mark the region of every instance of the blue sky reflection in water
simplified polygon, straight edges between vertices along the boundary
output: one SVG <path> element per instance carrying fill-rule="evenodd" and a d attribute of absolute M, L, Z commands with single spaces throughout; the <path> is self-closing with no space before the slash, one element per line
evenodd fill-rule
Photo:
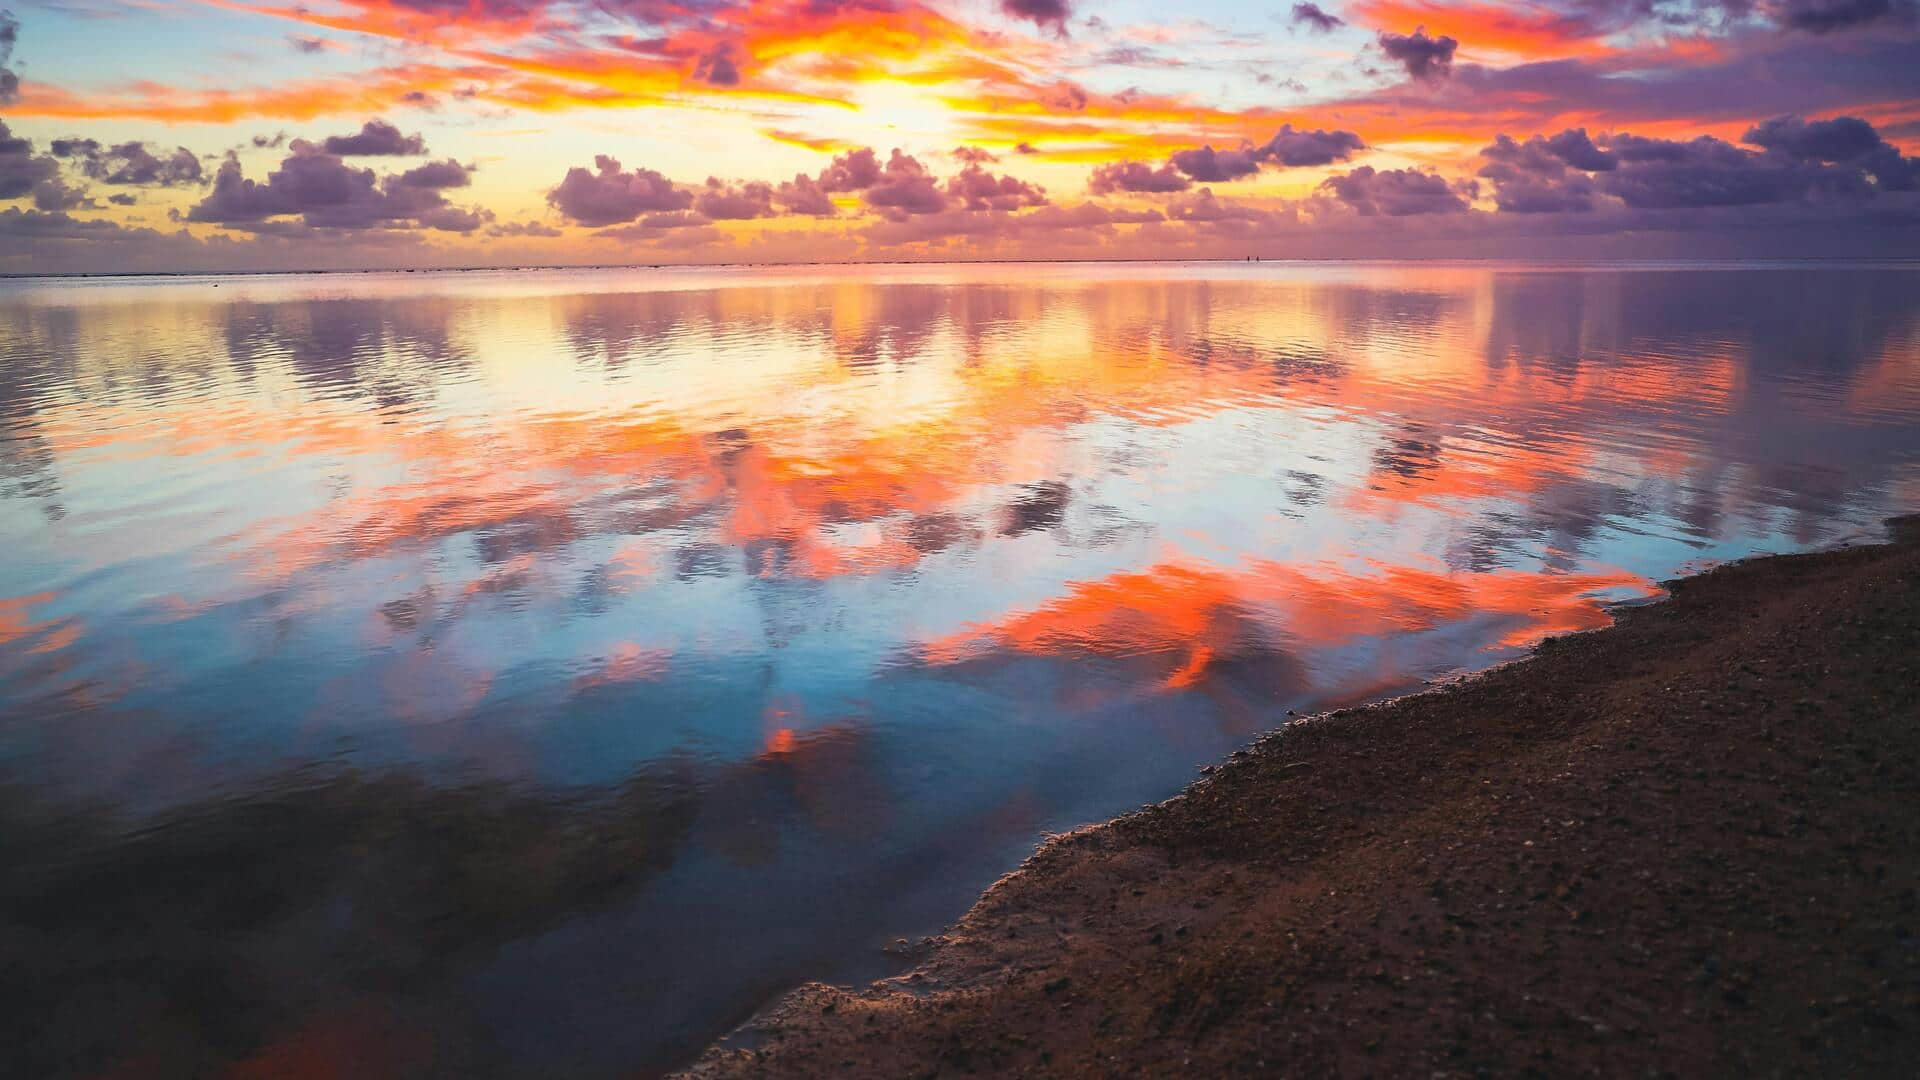
<path fill-rule="evenodd" d="M 886 940 L 936 930 L 1050 831 L 1173 794 L 1194 772 L 1285 717 L 1509 658 L 1540 636 L 1601 625 L 1604 608 L 1693 563 L 1871 536 L 1885 513 L 1920 506 L 1920 271 L 1885 267 L 1554 269 L 1427 266 L 1119 265 L 298 276 L 0 285 L 0 807 L 15 823 L 18 874 L 58 862 L 76 901 L 35 894 L 72 923 L 46 939 L 115 955 L 82 924 L 104 889 L 185 848 L 207 855 L 208 881 L 164 880 L 141 907 L 157 928 L 140 948 L 193 954 L 209 1002 L 255 995 L 215 1034 L 186 1023 L 162 986 L 107 1000 L 68 970 L 63 1009 L 139 1018 L 70 1061 L 240 1061 L 261 1069 L 344 1042 L 412 1068 L 613 1071 L 679 1060 L 794 981 L 884 973 Z M 257 900 L 211 929 L 182 914 L 209 885 Z M 270 847 L 273 881 L 248 877 Z"/>

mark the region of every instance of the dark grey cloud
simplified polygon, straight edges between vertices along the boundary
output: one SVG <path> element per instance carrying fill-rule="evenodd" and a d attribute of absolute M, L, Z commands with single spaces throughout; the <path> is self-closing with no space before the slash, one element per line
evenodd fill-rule
<path fill-rule="evenodd" d="M 443 161 L 425 163 L 392 178 L 395 185 L 413 188 L 436 190 L 470 186 L 473 169 L 450 158 Z"/>
<path fill-rule="evenodd" d="M 1565 140 L 1557 150 L 1552 141 L 1535 134 L 1522 144 L 1503 134 L 1479 153 L 1486 162 L 1477 175 L 1492 182 L 1497 210 L 1510 213 L 1544 213 L 1587 212 L 1594 208 L 1597 189 L 1584 169 L 1603 165 L 1610 169 L 1614 161 L 1587 140 L 1584 130 L 1577 131 L 1578 138 Z M 1591 164 L 1577 167 L 1569 163 L 1568 153 Z"/>
<path fill-rule="evenodd" d="M 1592 141 L 1583 129 L 1571 129 L 1550 137 L 1534 136 L 1521 143 L 1503 134 L 1481 152 L 1480 177 L 1492 181 L 1497 209 L 1515 213 L 1586 212 L 1600 207 L 1607 196 L 1631 209 L 1653 211 L 1757 206 L 1794 203 L 1830 204 L 1866 201 L 1880 192 L 1908 192 L 1920 187 L 1920 160 L 1903 156 L 1866 121 L 1846 116 L 1810 122 L 1792 114 L 1755 124 L 1742 139 L 1757 152 L 1705 135 L 1688 141 L 1651 138 L 1620 131 Z"/>
<path fill-rule="evenodd" d="M 1245 144 L 1236 149 L 1218 150 L 1209 145 L 1175 152 L 1169 157 L 1169 165 L 1194 183 L 1224 183 L 1255 175 L 1265 165 L 1284 167 L 1319 166 L 1350 159 L 1355 152 L 1365 149 L 1364 141 L 1355 133 L 1346 131 L 1297 130 L 1288 122 L 1263 145 Z"/>
<path fill-rule="evenodd" d="M 20 198 L 29 194 L 39 185 L 56 180 L 59 174 L 59 163 L 53 157 L 35 154 L 31 140 L 13 136 L 4 121 L 0 119 L 0 200 Z"/>
<path fill-rule="evenodd" d="M 1615 158 L 1596 146 L 1584 128 L 1564 130 L 1546 140 L 1547 149 L 1556 157 L 1571 167 L 1590 172 L 1609 171 L 1615 167 Z"/>
<path fill-rule="evenodd" d="M 1067 22 L 1072 17 L 1072 6 L 1068 0 L 999 0 L 1000 11 L 1011 17 L 1029 21 L 1042 28 L 1051 30 L 1057 34 L 1064 34 Z"/>
<path fill-rule="evenodd" d="M 1258 152 L 1261 161 L 1287 167 L 1303 167 L 1320 166 L 1349 159 L 1353 153 L 1365 149 L 1365 143 L 1354 132 L 1321 130 L 1297 131 L 1290 123 L 1284 125 Z"/>
<path fill-rule="evenodd" d="M 1912 15 L 1911 6 L 1890 0 L 1773 0 L 1766 8 L 1786 28 L 1818 34 L 1823 34 L 1886 21 L 1900 14 Z"/>
<path fill-rule="evenodd" d="M 391 156 L 420 155 L 428 152 L 421 134 L 405 135 L 396 127 L 378 119 L 365 121 L 359 132 L 349 135 L 326 137 L 320 147 L 325 153 L 337 156 Z"/>
<path fill-rule="evenodd" d="M 580 167 L 571 168 L 561 182 L 547 194 L 547 202 L 576 224 L 598 227 L 626 224 L 646 213 L 687 209 L 694 201 L 693 193 L 678 188 L 658 171 L 642 168 L 624 172 L 619 161 L 607 155 L 596 155 L 594 172 Z"/>
<path fill-rule="evenodd" d="M 1410 169 L 1377 171 L 1372 166 L 1361 166 L 1344 175 L 1328 177 L 1320 186 L 1321 191 L 1364 217 L 1380 215 L 1395 217 L 1464 212 L 1469 208 L 1461 190 L 1471 190 L 1459 182 L 1450 182 L 1438 175 Z"/>
<path fill-rule="evenodd" d="M 1199 148 L 1177 151 L 1170 155 L 1170 163 L 1191 180 L 1202 183 L 1214 183 L 1231 181 L 1253 175 L 1259 171 L 1261 160 L 1256 150 L 1250 146 L 1235 150 L 1216 151 L 1210 144 Z"/>
<path fill-rule="evenodd" d="M 1866 121 L 1848 115 L 1810 122 L 1791 114 L 1769 119 L 1751 128 L 1741 141 L 1796 161 L 1850 166 L 1872 177 L 1881 191 L 1914 191 L 1920 184 L 1920 159 L 1905 157 Z"/>
<path fill-rule="evenodd" d="M 0 237 L 30 240 L 96 240 L 116 237 L 128 230 L 106 221 L 77 219 L 66 213 L 9 208 L 0 212 Z"/>
<path fill-rule="evenodd" d="M 56 212 L 84 208 L 96 208 L 98 205 L 85 188 L 72 186 L 57 176 L 38 184 L 33 190 L 34 207 L 43 211 Z"/>
<path fill-rule="evenodd" d="M 1326 33 L 1345 25 L 1344 20 L 1327 12 L 1314 3 L 1295 3 L 1291 9 L 1289 21 L 1294 26 L 1304 26 L 1314 32 Z"/>
<path fill-rule="evenodd" d="M 168 186 L 203 183 L 206 178 L 199 155 L 184 147 L 176 147 L 172 152 L 158 150 L 135 140 L 105 148 L 94 139 L 69 138 L 53 140 L 50 145 L 55 157 L 76 160 L 82 173 L 90 179 L 108 184 L 130 186 Z"/>
<path fill-rule="evenodd" d="M 1618 134 L 1605 140 L 1605 145 L 1621 164 L 1598 179 L 1600 189 L 1638 210 L 1741 206 L 1797 201 L 1813 197 L 1830 198 L 1864 197 L 1871 194 L 1857 170 L 1826 169 L 1779 154 L 1758 154 L 1705 135 L 1685 142 Z"/>
<path fill-rule="evenodd" d="M 1089 180 L 1089 190 L 1095 194 L 1110 194 L 1115 192 L 1164 193 L 1183 191 L 1191 186 L 1191 181 L 1170 163 L 1164 164 L 1157 168 L 1143 162 L 1118 162 L 1094 168 Z"/>
<path fill-rule="evenodd" d="M 327 43 L 325 39 L 316 36 L 298 35 L 289 35 L 287 40 L 290 46 L 297 52 L 309 55 L 320 53 L 326 49 Z"/>
<path fill-rule="evenodd" d="M 1386 55 L 1402 67 L 1410 78 L 1426 82 L 1440 81 L 1451 74 L 1453 58 L 1458 45 L 1458 41 L 1450 36 L 1430 37 L 1422 25 L 1411 36 L 1382 31 L 1378 36 L 1377 42 Z"/>

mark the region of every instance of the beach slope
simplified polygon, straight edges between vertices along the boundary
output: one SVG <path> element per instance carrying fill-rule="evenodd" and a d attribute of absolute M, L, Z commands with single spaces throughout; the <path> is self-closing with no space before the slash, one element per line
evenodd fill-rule
<path fill-rule="evenodd" d="M 1226 762 L 1169 802 L 1052 841 L 987 893 L 909 975 L 862 990 L 806 986 L 693 1067 L 695 1076 L 1223 1073 L 1795 1073 L 1908 1075 L 1920 1055 L 1920 590 L 1920 527 L 1904 518 L 1892 544 L 1743 562 L 1673 583 L 1670 600 L 1625 612 L 1613 628 L 1547 641 L 1529 659 L 1433 692 L 1291 724 Z"/>

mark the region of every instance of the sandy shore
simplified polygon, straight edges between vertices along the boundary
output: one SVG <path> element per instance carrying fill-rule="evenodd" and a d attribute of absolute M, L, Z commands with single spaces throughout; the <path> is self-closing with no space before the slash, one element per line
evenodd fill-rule
<path fill-rule="evenodd" d="M 1213 1074 L 1251 1072 L 1371 1074 L 1911 1074 L 1920 1052 L 1920 524 L 1897 523 L 1895 544 L 1749 561 L 1675 583 L 1670 601 L 1626 612 L 1614 628 L 1546 642 L 1531 659 L 1438 691 L 1296 723 L 1240 753 L 1169 802 L 1053 841 L 987 893 L 909 975 L 860 991 L 809 985 L 694 1067 L 694 1075 Z"/>

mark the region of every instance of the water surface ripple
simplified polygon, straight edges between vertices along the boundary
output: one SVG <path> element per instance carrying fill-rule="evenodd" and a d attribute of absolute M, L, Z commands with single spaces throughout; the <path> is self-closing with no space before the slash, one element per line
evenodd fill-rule
<path fill-rule="evenodd" d="M 794 982 L 888 972 L 887 942 L 945 925 L 1043 834 L 1171 795 L 1205 764 L 1296 712 L 1378 696 L 1515 655 L 1540 637 L 1602 625 L 1606 607 L 1701 562 L 1872 536 L 1885 513 L 1920 508 L 1920 271 L 1886 266 L 1556 268 L 1265 264 L 342 275 L 0 284 L 0 830 L 5 848 L 1 1051 L 22 1074 L 347 1072 L 629 1074 L 678 1062 Z"/>

